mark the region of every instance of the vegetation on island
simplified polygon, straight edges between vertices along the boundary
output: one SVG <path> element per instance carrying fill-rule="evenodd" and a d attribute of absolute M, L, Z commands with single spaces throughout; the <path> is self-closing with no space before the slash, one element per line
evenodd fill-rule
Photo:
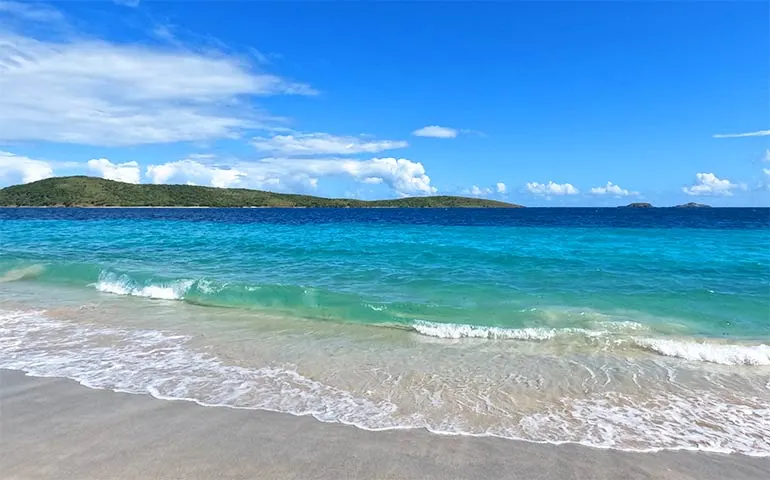
<path fill-rule="evenodd" d="M 645 202 L 635 202 L 618 208 L 652 208 L 654 207 L 649 203 Z"/>
<path fill-rule="evenodd" d="M 664 208 L 713 208 L 709 205 L 692 202 L 688 202 L 688 203 L 677 205 L 670 207 L 661 207 Z M 652 204 L 644 202 L 637 202 L 622 206 L 618 208 L 656 208 Z"/>
<path fill-rule="evenodd" d="M 237 188 L 221 188 L 184 185 L 166 185 L 134 184 L 84 176 L 50 178 L 26 184 L 7 187 L 0 190 L 0 206 L 35 207 L 242 207 L 368 208 L 374 207 L 409 208 L 516 208 L 522 206 L 493 200 L 450 196 L 430 196 L 370 201 L 316 197 L 307 195 L 285 194 Z"/>
<path fill-rule="evenodd" d="M 674 208 L 712 208 L 710 205 L 693 202 L 689 202 L 685 204 L 676 205 Z"/>

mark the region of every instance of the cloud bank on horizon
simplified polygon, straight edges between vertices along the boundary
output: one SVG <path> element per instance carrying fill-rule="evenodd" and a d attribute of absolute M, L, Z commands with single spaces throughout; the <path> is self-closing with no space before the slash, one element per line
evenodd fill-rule
<path fill-rule="evenodd" d="M 337 79 L 364 73 L 348 62 L 331 62 L 337 73 L 327 77 L 316 58 L 284 38 L 288 54 L 266 53 L 264 36 L 258 38 L 232 20 L 230 31 L 188 32 L 182 23 L 164 24 L 147 19 L 172 17 L 184 20 L 183 4 L 155 5 L 128 0 L 93 6 L 0 1 L 0 155 L 0 186 L 36 181 L 56 175 L 88 174 L 130 183 L 174 183 L 251 188 L 335 196 L 352 185 L 370 197 L 459 194 L 547 204 L 611 203 L 625 197 L 706 196 L 728 199 L 770 192 L 769 169 L 733 169 L 727 160 L 695 162 L 656 175 L 634 166 L 634 162 L 595 160 L 585 156 L 572 163 L 564 155 L 540 153 L 580 144 L 573 138 L 582 128 L 579 123 L 565 130 L 557 119 L 567 111 L 555 104 L 542 113 L 515 91 L 533 86 L 513 83 L 484 107 L 485 89 L 464 80 L 460 99 L 424 100 L 450 86 L 455 72 L 449 64 L 435 70 L 433 78 L 409 57 L 400 64 L 416 73 L 397 88 L 370 75 L 371 85 L 358 83 L 353 90 L 371 100 L 368 105 L 345 102 L 346 88 Z M 743 152 L 759 148 L 770 162 L 769 129 L 740 133 L 701 133 L 703 139 L 743 139 L 713 147 L 730 155 L 729 148 L 739 148 Z M 96 18 L 109 19 L 126 32 L 115 35 L 96 25 Z M 530 118 L 536 111 L 554 125 L 549 131 Z M 239 13 L 226 5 L 204 4 L 226 16 Z M 494 77 L 477 68 L 478 80 L 493 89 Z M 341 50 L 356 48 L 343 39 L 330 38 L 329 43 Z M 535 78 L 547 80 L 546 73 L 534 63 Z M 328 4 L 327 8 L 345 13 L 345 6 Z M 541 182 L 548 177 L 577 180 Z M 727 147 L 746 142 L 756 142 L 747 147 Z M 411 94 L 408 81 L 418 85 Z M 259 4 L 242 7 L 260 10 Z"/>

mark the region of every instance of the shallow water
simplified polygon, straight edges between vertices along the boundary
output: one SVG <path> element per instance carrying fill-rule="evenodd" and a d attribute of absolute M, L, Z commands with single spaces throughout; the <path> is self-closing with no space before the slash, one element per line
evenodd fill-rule
<path fill-rule="evenodd" d="M 544 442 L 570 442 L 631 450 L 694 449 L 770 456 L 770 211 L 763 209 L 664 210 L 649 211 L 568 209 L 484 210 L 68 210 L 0 209 L 0 367 L 73 378 L 91 386 L 193 400 L 203 404 L 275 410 L 373 429 L 423 427 L 441 433 L 490 435 Z"/>

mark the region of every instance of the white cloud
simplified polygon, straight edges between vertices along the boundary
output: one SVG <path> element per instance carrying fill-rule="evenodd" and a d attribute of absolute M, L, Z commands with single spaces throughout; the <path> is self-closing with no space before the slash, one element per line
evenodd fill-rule
<path fill-rule="evenodd" d="M 358 182 L 369 184 L 385 184 L 401 196 L 431 194 L 436 192 L 436 188 L 432 186 L 422 164 L 405 159 L 387 158 L 375 158 L 368 160 L 336 159 L 309 159 L 269 158 L 254 162 L 241 162 L 227 167 L 207 165 L 191 159 L 157 165 L 152 165 L 147 168 L 147 177 L 154 183 L 192 183 L 219 187 L 236 186 L 292 191 L 299 189 L 316 188 L 320 178 L 337 177 L 348 178 Z"/>
<path fill-rule="evenodd" d="M 28 157 L 18 155 L 8 152 L 0 151 L 0 179 L 15 182 L 29 183 L 54 176 L 54 171 L 50 164 L 44 161 L 32 159 Z"/>
<path fill-rule="evenodd" d="M 108 159 L 102 158 L 89 160 L 87 164 L 90 169 L 97 172 L 100 176 L 106 179 L 119 181 L 129 183 L 140 183 L 140 169 L 139 165 L 136 161 L 132 161 L 118 164 L 114 164 Z"/>
<path fill-rule="evenodd" d="M 574 195 L 579 194 L 579 190 L 569 183 L 559 184 L 549 180 L 548 184 L 544 184 L 536 182 L 529 182 L 525 185 L 528 192 L 536 195 L 551 196 L 555 196 Z"/>
<path fill-rule="evenodd" d="M 730 134 L 717 134 L 713 135 L 713 138 L 732 138 L 749 137 L 766 136 L 770 136 L 770 130 L 761 130 L 759 131 L 742 133 Z"/>
<path fill-rule="evenodd" d="M 490 188 L 481 188 L 477 185 L 473 185 L 469 191 L 468 189 L 468 193 L 475 196 L 484 196 L 488 195 L 492 193 L 492 189 Z"/>
<path fill-rule="evenodd" d="M 476 196 L 488 196 L 494 193 L 502 194 L 506 193 L 507 189 L 506 185 L 501 182 L 497 182 L 494 186 L 490 187 L 479 187 L 478 185 L 474 185 L 470 188 L 463 191 L 464 195 L 465 194 Z"/>
<path fill-rule="evenodd" d="M 292 82 L 275 75 L 256 72 L 239 58 L 215 53 L 198 53 L 189 49 L 156 48 L 138 45 L 119 45 L 97 40 L 71 37 L 66 41 L 41 41 L 0 28 L 0 141 L 40 141 L 115 146 L 206 140 L 238 137 L 244 129 L 254 128 L 274 120 L 250 106 L 247 97 L 261 95 L 311 95 L 317 92 L 305 84 Z"/>
<path fill-rule="evenodd" d="M 733 196 L 733 190 L 741 188 L 740 185 L 732 183 L 726 179 L 720 179 L 712 173 L 696 173 L 696 183 L 688 187 L 683 187 L 682 190 L 686 194 L 694 196 Z"/>
<path fill-rule="evenodd" d="M 131 7 L 138 7 L 141 2 L 141 0 L 113 0 L 114 3 L 118 5 L 126 6 Z"/>
<path fill-rule="evenodd" d="M 631 196 L 635 196 L 639 194 L 638 192 L 626 190 L 617 185 L 611 182 L 607 182 L 606 186 L 599 187 L 595 187 L 591 188 L 591 193 L 595 195 L 612 195 L 618 197 Z"/>
<path fill-rule="evenodd" d="M 206 165 L 190 159 L 148 166 L 146 170 L 146 175 L 154 184 L 179 183 L 201 185 L 208 185 L 221 188 L 237 186 L 247 174 L 234 168 L 225 168 Z"/>
<path fill-rule="evenodd" d="M 447 127 L 443 127 L 435 125 L 426 126 L 412 132 L 413 135 L 422 137 L 445 138 L 455 138 L 459 133 L 457 129 Z"/>
<path fill-rule="evenodd" d="M 277 135 L 270 137 L 258 137 L 253 140 L 253 144 L 258 150 L 274 154 L 290 156 L 335 155 L 341 155 L 367 153 L 376 153 L 386 150 L 408 147 L 408 142 L 387 140 L 377 141 L 368 141 L 359 137 L 349 136 L 336 136 L 325 133 L 298 133 L 289 135 Z"/>
<path fill-rule="evenodd" d="M 763 159 L 763 161 L 768 162 L 770 162 L 770 149 L 767 149 L 764 154 Z"/>

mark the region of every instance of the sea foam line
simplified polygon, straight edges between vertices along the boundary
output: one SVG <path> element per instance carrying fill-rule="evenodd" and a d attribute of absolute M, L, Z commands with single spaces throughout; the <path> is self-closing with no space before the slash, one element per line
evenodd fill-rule
<path fill-rule="evenodd" d="M 415 320 L 411 326 L 417 332 L 423 335 L 439 338 L 452 339 L 470 338 L 491 339 L 541 341 L 550 340 L 559 336 L 574 335 L 581 335 L 587 337 L 597 337 L 609 333 L 608 332 L 578 328 L 550 328 L 536 327 L 510 328 L 464 324 L 444 323 Z"/>
<path fill-rule="evenodd" d="M 639 331 L 645 327 L 633 322 L 602 322 L 600 326 L 603 330 L 592 330 L 581 328 L 544 328 L 540 327 L 510 328 L 432 322 L 417 320 L 410 325 L 416 332 L 427 336 L 446 339 L 454 339 L 471 338 L 497 340 L 549 341 L 559 337 L 574 336 L 581 336 L 586 338 L 613 337 L 616 346 L 629 345 L 655 354 L 697 362 L 703 362 L 735 366 L 770 366 L 770 345 L 744 345 L 682 339 L 643 337 L 626 337 L 617 335 L 623 332 Z"/>
<path fill-rule="evenodd" d="M 640 347 L 661 355 L 680 358 L 691 361 L 706 362 L 727 365 L 770 366 L 770 345 L 753 345 L 724 344 L 713 342 L 704 342 L 658 338 L 634 338 L 634 343 Z"/>
<path fill-rule="evenodd" d="M 398 406 L 389 401 L 366 398 L 304 376 L 292 367 L 270 365 L 252 368 L 225 363 L 217 357 L 191 348 L 190 337 L 159 331 L 89 326 L 51 319 L 40 312 L 0 312 L 0 367 L 24 371 L 36 376 L 69 378 L 89 387 L 130 393 L 149 394 L 157 398 L 192 401 L 201 405 L 276 411 L 298 415 L 310 415 L 321 421 L 347 424 L 368 430 L 423 428 L 435 433 L 452 435 L 489 436 L 551 444 L 576 443 L 594 447 L 633 451 L 697 450 L 770 457 L 770 407 L 760 399 L 742 396 L 743 405 L 734 404 L 710 392 L 692 392 L 686 397 L 669 394 L 653 396 L 645 400 L 609 393 L 562 401 L 512 423 L 506 418 L 484 430 L 473 430 L 472 425 L 462 418 L 462 408 L 450 417 L 432 418 L 430 411 L 401 413 Z"/>

